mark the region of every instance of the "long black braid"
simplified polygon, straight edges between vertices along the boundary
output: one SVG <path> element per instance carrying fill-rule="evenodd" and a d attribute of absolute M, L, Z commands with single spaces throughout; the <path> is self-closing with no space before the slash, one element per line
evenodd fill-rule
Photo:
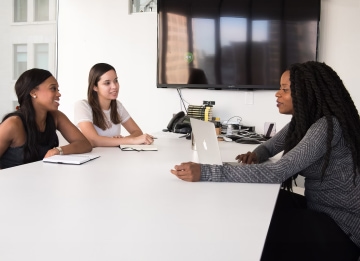
<path fill-rule="evenodd" d="M 355 179 L 360 166 L 360 135 L 356 135 L 360 129 L 360 120 L 358 112 L 350 95 L 346 89 L 342 81 L 334 70 L 324 63 L 311 61 L 303 63 L 291 65 L 289 69 L 290 73 L 290 86 L 294 112 L 285 141 L 284 155 L 297 145 L 304 136 L 311 125 L 321 118 L 325 117 L 328 125 L 326 143 L 326 153 L 324 157 L 324 162 L 321 175 L 322 180 L 328 167 L 331 151 L 331 142 L 333 138 L 333 116 L 337 119 L 340 124 L 345 141 L 351 152 L 353 161 L 353 180 L 355 185 Z M 298 176 L 296 175 L 283 182 L 282 187 L 292 191 L 292 180 Z"/>

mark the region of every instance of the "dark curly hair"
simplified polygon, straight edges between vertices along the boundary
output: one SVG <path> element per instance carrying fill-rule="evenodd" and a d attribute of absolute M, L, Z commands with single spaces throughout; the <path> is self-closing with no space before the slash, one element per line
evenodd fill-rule
<path fill-rule="evenodd" d="M 351 152 L 353 161 L 353 179 L 355 185 L 355 180 L 360 164 L 360 135 L 354 135 L 360 131 L 360 120 L 358 112 L 350 95 L 346 89 L 341 79 L 333 69 L 324 63 L 312 61 L 302 63 L 298 63 L 294 64 L 289 67 L 291 85 L 290 86 L 294 113 L 289 125 L 289 129 L 285 141 L 284 155 L 297 145 L 304 136 L 311 125 L 321 118 L 325 117 L 328 125 L 326 143 L 326 152 L 322 169 L 322 180 L 328 166 L 331 152 L 331 142 L 333 138 L 333 116 L 337 119 L 341 127 L 345 141 Z M 292 191 L 292 180 L 298 176 L 296 175 L 283 182 L 282 187 Z"/>

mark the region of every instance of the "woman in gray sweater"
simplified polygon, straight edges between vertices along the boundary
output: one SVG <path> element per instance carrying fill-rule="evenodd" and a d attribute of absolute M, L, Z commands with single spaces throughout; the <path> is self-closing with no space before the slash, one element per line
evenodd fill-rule
<path fill-rule="evenodd" d="M 254 151 L 237 156 L 236 160 L 245 164 L 239 166 L 223 165 L 211 165 L 192 163 L 184 163 L 175 166 L 171 172 L 182 180 L 191 181 L 268 183 L 283 183 L 279 194 L 263 251 L 262 260 L 356 260 L 360 255 L 360 179 L 359 171 L 360 163 L 360 121 L 358 112 L 347 90 L 335 71 L 324 63 L 310 61 L 302 64 L 294 64 L 283 73 L 280 82 L 280 89 L 276 94 L 279 113 L 292 115 L 291 121 L 271 139 L 258 146 Z M 301 175 L 305 177 L 305 197 L 291 192 L 292 180 Z M 271 162 L 266 160 L 283 150 L 283 155 L 279 161 Z"/>

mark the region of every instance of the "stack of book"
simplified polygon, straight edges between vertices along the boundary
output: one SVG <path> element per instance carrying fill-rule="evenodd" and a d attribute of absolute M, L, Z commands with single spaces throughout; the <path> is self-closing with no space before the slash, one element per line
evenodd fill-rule
<path fill-rule="evenodd" d="M 211 121 L 212 119 L 212 106 L 208 105 L 190 105 L 188 106 L 187 115 L 189 116 L 193 118 L 194 118 L 206 121 Z"/>

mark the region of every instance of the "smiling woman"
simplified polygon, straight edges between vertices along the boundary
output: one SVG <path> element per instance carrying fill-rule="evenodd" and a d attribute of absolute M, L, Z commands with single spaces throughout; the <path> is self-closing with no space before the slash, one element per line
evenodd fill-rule
<path fill-rule="evenodd" d="M 34 98 L 33 103 L 34 109 L 40 111 L 40 110 L 51 111 L 56 110 L 58 109 L 60 97 L 61 95 L 58 88 L 58 84 L 56 80 L 53 76 L 51 76 L 48 78 L 36 88 L 33 89 L 30 93 L 30 95 Z M 42 127 L 41 125 L 40 128 Z"/>
<path fill-rule="evenodd" d="M 3 169 L 40 160 L 58 154 L 65 154 L 84 153 L 92 150 L 91 145 L 78 129 L 76 128 L 64 114 L 58 110 L 60 95 L 57 81 L 49 71 L 35 68 L 25 71 L 16 82 L 15 89 L 20 106 L 18 110 L 5 116 L 0 126 L 0 169 Z M 62 135 L 70 144 L 60 147 L 57 135 L 55 130 L 59 130 Z"/>
<path fill-rule="evenodd" d="M 119 85 L 117 74 L 114 67 L 105 63 L 98 63 L 93 66 L 89 72 L 88 89 L 88 100 L 80 100 L 75 105 L 75 123 L 94 147 L 101 146 L 117 146 L 125 144 L 149 144 L 153 143 L 153 137 L 147 134 L 143 134 L 143 132 L 132 118 L 120 101 L 117 100 L 120 86 Z M 125 137 L 121 136 L 121 125 L 127 130 L 130 135 Z"/>

